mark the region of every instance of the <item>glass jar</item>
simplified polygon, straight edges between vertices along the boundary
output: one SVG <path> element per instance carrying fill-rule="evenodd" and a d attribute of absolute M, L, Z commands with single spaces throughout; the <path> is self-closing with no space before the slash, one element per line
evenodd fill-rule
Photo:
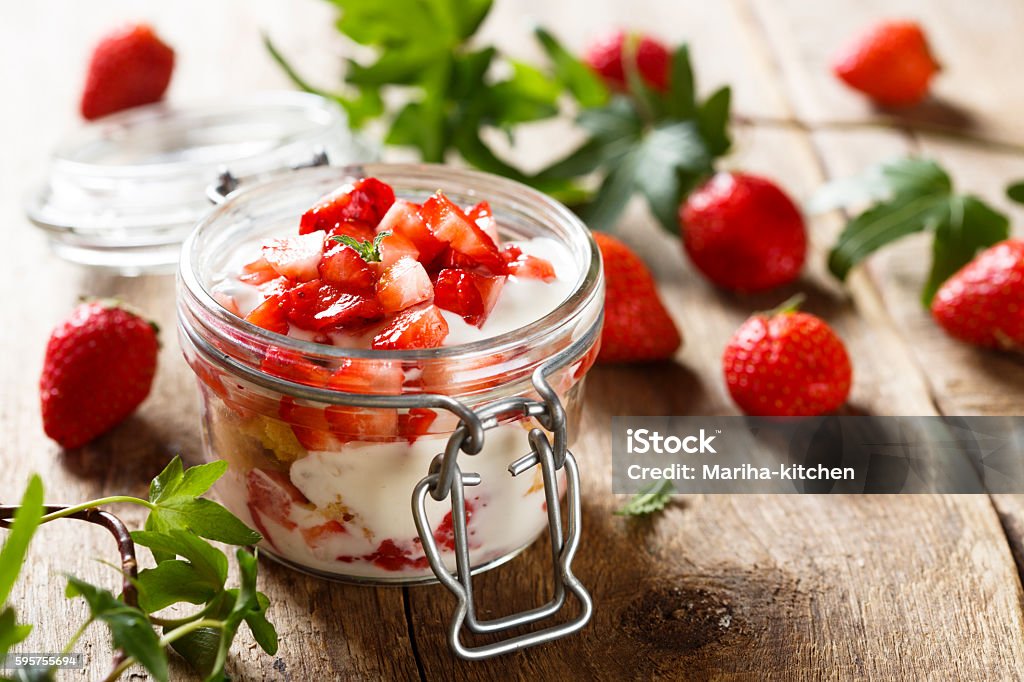
<path fill-rule="evenodd" d="M 579 532 L 578 478 L 569 446 L 579 423 L 584 377 L 596 357 L 603 307 L 603 284 L 599 254 L 587 229 L 571 211 L 543 194 L 515 182 L 481 173 L 431 165 L 368 164 L 364 166 L 305 168 L 235 192 L 201 221 L 184 245 L 180 261 L 178 299 L 179 331 L 184 354 L 197 376 L 202 398 L 202 430 L 206 457 L 230 463 L 216 490 L 226 507 L 264 535 L 261 549 L 282 563 L 319 576 L 357 582 L 408 584 L 440 580 L 461 597 L 452 632 L 462 626 L 488 631 L 538 620 L 561 607 L 567 588 L 585 604 L 577 628 L 589 618 L 589 597 L 568 570 Z M 569 250 L 577 270 L 572 292 L 555 310 L 515 331 L 479 341 L 427 350 L 388 351 L 338 348 L 280 335 L 250 324 L 221 306 L 212 290 L 224 273 L 232 271 L 241 244 L 293 232 L 300 215 L 320 197 L 357 177 L 376 177 L 393 186 L 398 196 L 418 203 L 439 189 L 459 205 L 490 201 L 503 239 L 555 238 Z M 545 529 L 552 533 L 557 591 L 549 605 L 490 625 L 476 621 L 471 602 L 470 574 L 506 562 L 531 544 Z M 398 373 L 401 393 L 392 395 L 375 389 L 376 379 Z M 569 521 L 564 536 L 559 501 L 567 486 Z M 495 654 L 494 645 L 479 653 L 452 643 L 467 658 Z"/>
<path fill-rule="evenodd" d="M 294 92 L 265 92 L 209 104 L 175 105 L 163 103 L 129 109 L 81 127 L 61 142 L 53 156 L 46 177 L 27 197 L 26 210 L 29 219 L 44 232 L 57 256 L 84 265 L 108 268 L 127 275 L 161 271 L 174 272 L 183 241 L 210 206 L 205 190 L 228 167 L 235 176 L 259 177 L 313 162 L 323 153 L 336 165 L 374 159 L 372 151 L 349 131 L 344 114 L 337 104 L 316 95 Z"/>

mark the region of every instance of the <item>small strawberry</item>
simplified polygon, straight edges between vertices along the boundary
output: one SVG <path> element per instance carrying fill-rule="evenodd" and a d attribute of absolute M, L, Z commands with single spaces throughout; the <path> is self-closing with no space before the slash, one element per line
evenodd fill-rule
<path fill-rule="evenodd" d="M 879 104 L 889 106 L 908 106 L 918 103 L 928 95 L 930 81 L 940 68 L 930 51 L 925 35 L 918 23 L 907 21 L 883 21 L 871 27 L 840 51 L 833 62 L 833 73 L 851 87 L 862 92 Z"/>
<path fill-rule="evenodd" d="M 818 317 L 784 306 L 780 311 L 752 316 L 736 332 L 727 345 L 723 355 L 723 369 L 727 386 L 733 399 L 747 414 L 759 416 L 815 416 L 833 412 L 846 401 L 852 384 L 852 370 L 849 357 L 842 341 L 826 323 Z"/>
<path fill-rule="evenodd" d="M 586 51 L 583 58 L 584 62 L 600 75 L 611 88 L 618 90 L 627 90 L 627 83 L 623 59 L 627 40 L 634 41 L 632 47 L 638 73 L 647 85 L 661 92 L 668 91 L 671 56 L 669 50 L 660 42 L 646 35 L 628 35 L 622 31 L 615 31 L 594 41 Z"/>
<path fill-rule="evenodd" d="M 48 436 L 67 449 L 81 446 L 114 427 L 135 411 L 149 393 L 156 369 L 158 345 L 156 326 L 114 301 L 98 300 L 81 304 L 52 333 L 47 345 L 40 385 L 43 428 Z"/>
<path fill-rule="evenodd" d="M 742 292 L 762 291 L 786 284 L 797 278 L 804 263 L 807 246 L 806 230 L 801 213 L 791 199 L 776 185 L 767 179 L 743 173 L 718 173 L 688 196 L 679 211 L 684 247 L 696 267 L 715 284 L 726 289 Z"/>
<path fill-rule="evenodd" d="M 672 357 L 682 342 L 679 331 L 659 298 L 654 280 L 643 261 L 623 243 L 603 233 L 595 233 L 594 237 L 602 255 L 606 288 L 604 325 L 598 362 L 606 363 L 653 361 Z"/>
<path fill-rule="evenodd" d="M 91 56 L 84 90 L 80 105 L 81 114 L 85 119 L 92 120 L 124 109 L 160 101 L 169 85 L 174 67 L 175 55 L 173 50 L 158 38 L 150 26 L 143 24 L 125 26 L 109 34 L 98 43 Z"/>
<path fill-rule="evenodd" d="M 953 337 L 982 347 L 1024 350 L 1024 240 L 1006 240 L 984 251 L 943 284 L 932 301 L 931 310 L 934 319 Z"/>

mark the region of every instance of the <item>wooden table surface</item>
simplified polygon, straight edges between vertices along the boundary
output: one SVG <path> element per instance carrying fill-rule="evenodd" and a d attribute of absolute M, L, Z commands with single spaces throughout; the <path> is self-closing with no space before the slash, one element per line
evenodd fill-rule
<path fill-rule="evenodd" d="M 451 600 L 442 587 L 374 589 L 319 582 L 264 562 L 260 576 L 283 640 L 277 657 L 264 657 L 246 635 L 236 648 L 229 670 L 240 680 L 485 679 L 1019 679 L 1024 675 L 1021 570 L 1024 560 L 1024 503 L 1013 496 L 698 496 L 681 499 L 653 520 L 629 521 L 610 514 L 623 501 L 610 494 L 609 417 L 618 414 L 720 414 L 733 412 L 719 374 L 719 355 L 728 336 L 751 311 L 769 307 L 790 292 L 743 298 L 721 294 L 695 275 L 678 247 L 637 205 L 622 222 L 622 234 L 649 260 L 688 342 L 674 361 L 651 367 L 597 368 L 589 380 L 583 435 L 576 448 L 584 476 L 584 536 L 575 571 L 595 596 L 596 616 L 583 633 L 555 644 L 478 664 L 455 661 L 443 641 Z M 265 28 L 319 84 L 335 84 L 343 45 L 331 27 L 332 7 L 318 0 L 37 1 L 7 4 L 0 27 L 0 66 L 5 99 L 0 111 L 0 215 L 6 260 L 0 271 L 4 310 L 0 339 L 0 500 L 12 503 L 32 471 L 43 474 L 51 502 L 79 501 L 116 493 L 144 494 L 148 480 L 174 452 L 196 462 L 200 451 L 194 382 L 174 340 L 172 277 L 122 278 L 84 270 L 56 260 L 22 215 L 21 197 L 62 132 L 74 126 L 84 58 L 97 35 L 125 18 L 149 18 L 178 49 L 179 65 L 170 96 L 180 101 L 288 86 L 259 43 Z M 740 126 L 730 166 L 769 174 L 802 200 L 824 181 L 910 151 L 934 156 L 951 169 L 959 185 L 999 203 L 1007 179 L 1024 177 L 1024 157 L 1012 147 L 1024 143 L 1024 88 L 1022 84 L 1024 5 L 1014 0 L 966 3 L 956 0 L 809 2 L 794 0 L 633 0 L 499 0 L 484 32 L 515 54 L 537 55 L 528 37 L 531 20 L 551 26 L 575 49 L 610 25 L 650 30 L 672 42 L 690 40 L 702 88 L 732 83 L 738 112 L 753 122 Z M 824 274 L 823 253 L 841 226 L 840 215 L 810 221 L 814 253 L 799 289 L 809 293 L 808 309 L 827 318 L 847 342 L 856 366 L 850 412 L 905 415 L 1019 413 L 1024 406 L 1024 362 L 959 346 L 938 331 L 916 301 L 926 245 L 912 238 L 876 258 L 841 290 Z M 36 387 L 48 330 L 84 295 L 119 295 L 150 312 L 166 329 L 155 391 L 137 415 L 112 433 L 80 451 L 63 452 L 42 435 Z M 854 30 L 879 16 L 913 16 L 924 20 L 944 68 L 931 103 L 895 127 L 835 81 L 826 68 L 831 51 Z M 83 606 L 63 599 L 62 574 L 69 572 L 115 587 L 117 573 L 93 559 L 115 557 L 105 532 L 64 521 L 41 530 L 18 592 L 24 619 L 40 624 L 29 641 L 31 650 L 59 649 L 83 616 Z M 543 546 L 513 564 L 479 578 L 484 616 L 522 605 L 546 587 Z M 523 138 L 522 158 L 537 161 L 563 138 L 544 126 Z M 81 677 L 92 680 L 105 671 L 109 645 L 98 629 L 81 646 L 98 665 Z M 994 144 L 976 145 L 929 129 L 957 125 Z M 175 678 L 191 679 L 179 665 Z"/>

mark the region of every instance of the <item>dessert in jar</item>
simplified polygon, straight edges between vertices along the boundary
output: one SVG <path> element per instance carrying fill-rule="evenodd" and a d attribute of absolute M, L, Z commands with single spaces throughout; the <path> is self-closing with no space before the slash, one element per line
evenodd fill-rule
<path fill-rule="evenodd" d="M 454 449 L 464 480 L 465 548 L 474 571 L 511 559 L 549 527 L 549 509 L 541 465 L 511 475 L 509 465 L 531 452 L 537 427 L 556 428 L 556 449 L 573 439 L 585 376 L 596 355 L 603 295 L 599 259 L 587 229 L 567 209 L 543 195 L 506 179 L 443 167 L 378 164 L 363 167 L 303 169 L 237 192 L 205 218 L 186 242 L 181 259 L 178 305 L 182 346 L 201 388 L 204 447 L 207 457 L 225 459 L 230 467 L 216 490 L 224 504 L 263 535 L 262 550 L 286 564 L 326 577 L 384 583 L 419 582 L 436 577 L 423 542 L 433 546 L 444 569 L 455 571 L 459 520 L 446 493 L 426 496 L 420 533 L 409 501 L 416 486 L 430 474 L 439 482 L 439 454 Z M 464 422 L 488 406 L 502 405 L 476 434 Z M 564 429 L 541 412 L 552 400 L 564 408 Z M 566 475 L 561 468 L 552 479 L 563 489 Z"/>

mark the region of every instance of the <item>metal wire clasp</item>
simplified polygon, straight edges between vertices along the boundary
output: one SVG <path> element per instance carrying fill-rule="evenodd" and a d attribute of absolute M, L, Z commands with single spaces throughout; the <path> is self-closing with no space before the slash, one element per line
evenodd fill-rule
<path fill-rule="evenodd" d="M 579 472 L 575 458 L 567 448 L 565 414 L 557 394 L 545 378 L 545 368 L 541 367 L 533 374 L 533 384 L 543 401 L 519 396 L 501 399 L 463 416 L 459 426 L 450 437 L 444 453 L 433 459 L 429 473 L 415 486 L 412 498 L 412 512 L 426 557 L 438 580 L 455 595 L 458 601 L 448 632 L 449 644 L 459 657 L 471 660 L 484 659 L 554 640 L 582 629 L 592 617 L 593 606 L 590 595 L 572 572 L 571 563 L 579 546 L 581 514 Z M 547 511 L 554 577 L 554 596 L 542 606 L 488 621 L 478 620 L 475 609 L 468 542 L 464 487 L 478 485 L 482 478 L 476 473 L 462 472 L 456 461 L 460 452 L 475 456 L 482 450 L 486 431 L 497 426 L 502 419 L 516 414 L 537 419 L 554 436 L 551 441 L 542 429 L 534 428 L 529 433 L 530 452 L 508 466 L 511 476 L 517 476 L 537 466 L 541 467 Z M 581 611 L 573 620 L 475 647 L 463 645 L 461 635 L 463 625 L 475 634 L 502 632 L 541 621 L 555 615 L 564 605 L 569 591 L 580 601 Z M 456 573 L 450 573 L 441 556 L 426 511 L 427 494 L 439 501 L 451 496 Z M 556 472 L 563 467 L 566 474 L 568 520 L 563 529 Z"/>

